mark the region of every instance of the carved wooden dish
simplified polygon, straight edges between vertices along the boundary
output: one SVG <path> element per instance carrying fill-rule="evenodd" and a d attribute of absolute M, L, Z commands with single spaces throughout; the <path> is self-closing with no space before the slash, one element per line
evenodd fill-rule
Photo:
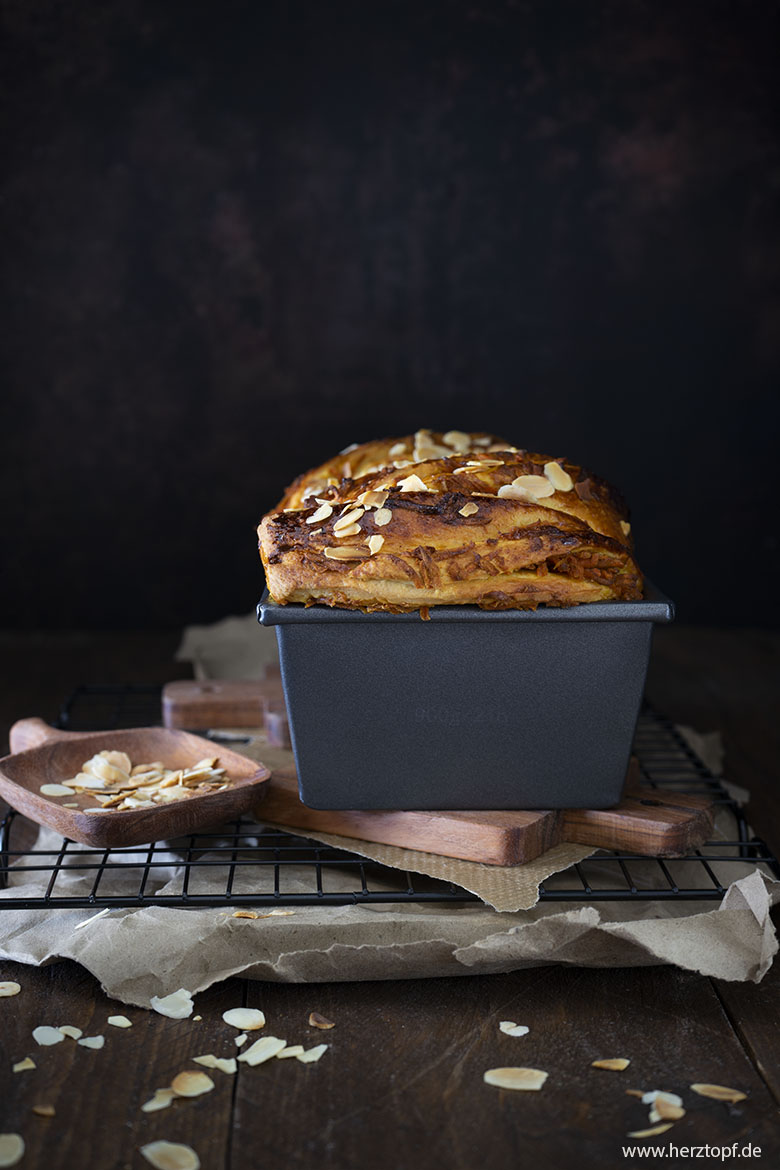
<path fill-rule="evenodd" d="M 17 722 L 10 731 L 11 755 L 0 759 L 0 796 L 21 814 L 79 843 L 100 848 L 131 846 L 190 834 L 246 813 L 263 797 L 270 772 L 265 766 L 188 732 L 153 727 L 83 734 L 65 732 L 52 728 L 39 719 L 32 718 Z M 125 751 L 134 763 L 160 761 L 170 769 L 189 768 L 206 757 L 219 756 L 219 765 L 226 770 L 229 787 L 224 790 L 196 795 L 155 807 L 87 813 L 83 810 L 96 806 L 95 792 L 74 793 L 69 797 L 47 797 L 39 792 L 43 784 L 61 784 L 79 774 L 85 761 L 103 750 Z M 77 808 L 63 807 L 63 802 L 78 804 Z"/>

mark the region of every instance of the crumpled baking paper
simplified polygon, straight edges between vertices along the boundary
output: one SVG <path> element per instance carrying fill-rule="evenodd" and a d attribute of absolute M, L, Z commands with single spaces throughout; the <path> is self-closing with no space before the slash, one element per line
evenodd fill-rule
<path fill-rule="evenodd" d="M 0 892 L 0 957 L 37 965 L 70 957 L 93 973 L 111 997 L 148 1008 L 151 999 L 184 987 L 195 993 L 235 974 L 275 982 L 312 982 L 434 977 L 510 971 L 555 963 L 596 967 L 671 965 L 727 980 L 760 982 L 778 949 L 769 911 L 780 898 L 780 883 L 748 862 L 732 861 L 711 864 L 727 893 L 720 904 L 706 901 L 537 902 L 539 880 L 552 889 L 562 868 L 587 857 L 590 880 L 604 885 L 614 871 L 584 846 L 559 846 L 524 867 L 493 867 L 328 835 L 307 834 L 404 870 L 454 881 L 492 903 L 401 903 L 299 906 L 279 916 L 258 905 L 258 919 L 234 918 L 230 909 L 181 909 L 163 906 L 112 910 L 99 919 L 86 910 L 14 910 L 14 899 L 43 892 L 49 879 L 19 863 L 6 890 Z M 261 677 L 276 655 L 274 633 L 257 625 L 253 615 L 186 630 L 177 658 L 192 662 L 196 677 Z M 153 871 L 147 889 L 160 895 L 180 892 L 183 880 L 182 851 L 171 841 L 163 869 Z M 138 849 L 138 869 L 107 872 L 101 882 L 100 893 L 136 892 L 147 850 Z M 719 775 L 722 755 L 720 736 L 683 731 L 696 752 Z M 261 731 L 254 730 L 251 742 L 234 744 L 237 750 L 259 755 L 271 766 L 289 765 L 290 753 L 269 748 Z M 190 892 L 224 891 L 226 866 L 191 871 Z M 74 871 L 59 878 L 55 893 L 88 894 L 95 876 Z M 324 876 L 329 891 L 355 889 L 355 870 L 328 866 Z M 287 866 L 285 888 L 291 892 L 312 890 L 311 869 Z M 655 862 L 631 862 L 631 873 L 638 888 L 653 886 L 657 872 Z M 41 829 L 36 847 L 59 850 L 62 839 L 48 829 Z M 733 841 L 734 828 L 723 811 L 716 822 L 716 836 Z M 258 892 L 239 866 L 234 881 L 234 892 Z M 666 863 L 680 887 L 686 884 L 686 862 Z M 687 862 L 695 886 L 701 881 L 700 865 Z M 398 888 L 391 883 L 373 878 L 372 889 Z"/>
<path fill-rule="evenodd" d="M 433 977 L 509 971 L 554 963 L 599 967 L 670 964 L 723 979 L 761 981 L 778 949 L 769 909 L 780 897 L 780 884 L 750 864 L 736 861 L 712 864 L 715 873 L 728 890 L 722 902 L 659 902 L 543 903 L 515 912 L 499 912 L 482 903 L 386 904 L 334 906 L 299 906 L 279 917 L 258 905 L 258 919 L 234 918 L 230 909 L 183 909 L 164 907 L 113 910 L 100 919 L 85 910 L 13 910 L 13 900 L 41 892 L 48 880 L 21 863 L 15 869 L 8 889 L 0 893 L 0 957 L 38 965 L 69 957 L 94 973 L 109 996 L 147 1008 L 151 998 L 184 987 L 194 993 L 233 975 L 282 982 L 308 982 Z M 147 889 L 164 895 L 179 892 L 183 880 L 182 851 L 171 841 L 164 868 L 155 871 Z M 138 868 L 105 873 L 100 893 L 136 892 L 147 850 L 138 848 Z M 74 849 L 71 868 L 58 882 L 55 894 L 87 893 L 95 876 L 75 871 L 79 853 Z M 190 891 L 225 890 L 226 865 L 191 872 Z M 353 870 L 327 867 L 327 890 L 352 890 L 356 884 Z M 312 890 L 310 869 L 286 867 L 286 890 Z M 421 853 L 402 867 L 429 874 L 443 859 Z M 50 829 L 41 829 L 36 847 L 58 850 L 62 839 Z M 593 882 L 606 880 L 612 871 L 593 857 L 587 864 Z M 252 879 L 237 868 L 234 891 L 253 893 Z M 686 862 L 667 862 L 680 886 L 684 884 Z M 637 886 L 643 885 L 643 868 L 655 863 L 631 863 Z M 549 854 L 537 860 L 550 873 Z"/>

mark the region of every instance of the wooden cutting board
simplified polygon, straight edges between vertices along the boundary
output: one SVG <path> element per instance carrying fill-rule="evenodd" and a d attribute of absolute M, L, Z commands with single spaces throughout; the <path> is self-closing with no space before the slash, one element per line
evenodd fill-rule
<path fill-rule="evenodd" d="M 619 805 L 608 810 L 464 811 L 406 811 L 314 810 L 300 803 L 294 767 L 273 770 L 263 800 L 254 809 L 258 819 L 296 828 L 334 834 L 493 865 L 508 866 L 524 864 L 557 844 L 568 842 L 621 851 L 669 857 L 683 855 L 702 844 L 712 832 L 713 809 L 711 800 L 697 795 L 662 793 L 655 789 L 637 787 L 629 791 Z"/>
<path fill-rule="evenodd" d="M 299 800 L 293 753 L 273 747 L 265 761 L 272 769 L 271 778 L 253 812 L 261 820 L 305 831 L 322 832 L 493 865 L 510 866 L 524 864 L 557 844 L 566 842 L 653 856 L 678 857 L 701 845 L 712 834 L 713 803 L 705 797 L 640 787 L 638 766 L 634 759 L 628 773 L 625 798 L 614 808 L 605 810 L 463 811 L 414 811 L 314 810 Z M 265 680 L 169 683 L 164 690 L 165 724 L 193 729 L 213 727 L 261 726 L 266 702 L 273 701 L 276 720 L 285 720 L 277 711 L 282 688 L 279 676 L 268 672 Z M 275 744 L 282 743 L 277 727 Z"/>

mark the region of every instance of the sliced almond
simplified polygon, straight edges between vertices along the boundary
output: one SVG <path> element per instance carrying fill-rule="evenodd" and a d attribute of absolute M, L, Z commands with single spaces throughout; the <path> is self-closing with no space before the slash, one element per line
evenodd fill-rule
<path fill-rule="evenodd" d="M 536 1091 L 541 1089 L 548 1077 L 548 1073 L 538 1069 L 523 1067 L 499 1067 L 484 1071 L 483 1078 L 485 1083 L 504 1089 Z"/>
<path fill-rule="evenodd" d="M 620 526 L 622 533 L 626 536 L 630 535 L 631 529 L 631 524 L 622 520 L 620 522 Z"/>
<path fill-rule="evenodd" d="M 356 524 L 363 517 L 365 510 L 363 507 L 356 507 L 350 509 L 340 516 L 334 524 L 333 527 L 334 534 L 339 533 L 348 528 Z"/>
<path fill-rule="evenodd" d="M 682 1099 L 678 1094 L 660 1090 L 651 1090 L 643 1093 L 641 1099 L 643 1104 L 653 1104 L 661 1099 L 670 1104 L 680 1106 L 683 1104 Z"/>
<path fill-rule="evenodd" d="M 0 1136 L 0 1167 L 5 1168 L 9 1168 L 17 1165 L 24 1155 L 25 1151 L 25 1144 L 21 1135 L 14 1133 L 2 1133 Z"/>
<path fill-rule="evenodd" d="M 392 520 L 392 512 L 390 508 L 382 507 L 376 511 L 373 518 L 375 525 L 380 527 L 385 526 Z"/>
<path fill-rule="evenodd" d="M 386 501 L 389 493 L 387 491 L 369 490 L 358 496 L 358 501 L 366 508 L 381 508 Z"/>
<path fill-rule="evenodd" d="M 512 1021 L 501 1021 L 499 1024 L 500 1031 L 505 1034 L 518 1037 L 528 1034 L 529 1030 L 529 1026 L 519 1025 Z"/>
<path fill-rule="evenodd" d="M 67 1025 L 61 1025 L 57 1027 L 64 1035 L 74 1040 L 79 1040 L 83 1034 L 83 1030 L 75 1026 Z"/>
<path fill-rule="evenodd" d="M 246 1063 L 253 1067 L 270 1059 L 287 1046 L 286 1041 L 272 1036 L 265 1036 L 258 1040 L 238 1056 L 239 1063 Z"/>
<path fill-rule="evenodd" d="M 544 464 L 544 472 L 545 476 L 550 482 L 555 490 L 565 492 L 572 490 L 573 486 L 573 481 L 570 475 L 562 468 L 558 462 L 551 461 Z"/>
<path fill-rule="evenodd" d="M 81 789 L 94 790 L 102 789 L 106 787 L 105 781 L 99 778 L 83 772 L 78 774 L 73 778 L 62 782 L 71 789 Z"/>
<path fill-rule="evenodd" d="M 120 1028 L 128 1028 L 132 1026 L 132 1022 L 124 1015 L 113 1015 L 108 1017 L 107 1024 Z"/>
<path fill-rule="evenodd" d="M 468 452 L 471 446 L 471 438 L 469 434 L 455 430 L 447 431 L 443 436 L 443 442 L 454 449 L 458 453 L 462 454 Z"/>
<path fill-rule="evenodd" d="M 27 1057 L 22 1060 L 12 1065 L 12 1069 L 13 1073 L 35 1069 L 37 1066 L 31 1058 Z"/>
<path fill-rule="evenodd" d="M 110 913 L 110 908 L 104 908 L 104 909 L 85 919 L 75 925 L 73 929 L 78 930 L 82 929 L 94 922 L 106 916 Z M 88 809 L 84 811 L 103 811 L 101 810 L 92 810 Z"/>
<path fill-rule="evenodd" d="M 38 1026 L 33 1030 L 32 1035 L 38 1045 L 43 1046 L 52 1046 L 61 1042 L 66 1038 L 60 1029 L 49 1026 Z"/>
<path fill-rule="evenodd" d="M 427 492 L 431 490 L 417 474 L 412 474 L 407 477 L 398 481 L 397 487 L 402 492 Z"/>
<path fill-rule="evenodd" d="M 332 515 L 333 509 L 330 503 L 323 502 L 312 515 L 305 520 L 306 524 L 311 525 L 326 520 Z"/>
<path fill-rule="evenodd" d="M 235 1057 L 227 1058 L 220 1058 L 212 1054 L 204 1054 L 204 1055 L 193 1057 L 193 1062 L 204 1066 L 205 1067 L 216 1069 L 227 1074 L 235 1074 L 237 1071 L 237 1063 Z"/>
<path fill-rule="evenodd" d="M 537 503 L 537 497 L 525 488 L 519 487 L 512 483 L 500 486 L 496 494 L 500 498 L 505 498 L 519 500 L 531 503 Z M 477 495 L 483 493 L 473 493 Z"/>
<path fill-rule="evenodd" d="M 672 1123 L 670 1122 L 641 1130 L 628 1132 L 627 1136 L 634 1138 L 640 1138 L 657 1136 L 666 1132 L 672 1127 Z"/>
<path fill-rule="evenodd" d="M 327 547 L 323 549 L 324 556 L 328 559 L 341 560 L 357 560 L 362 558 L 364 554 L 362 550 L 352 547 L 345 547 Z"/>
<path fill-rule="evenodd" d="M 129 775 L 132 766 L 130 758 L 125 752 L 114 750 L 103 750 L 98 754 L 103 758 L 111 765 Z"/>
<path fill-rule="evenodd" d="M 367 543 L 371 554 L 374 555 L 380 551 L 384 543 L 384 536 L 380 534 L 374 534 L 368 538 Z"/>
<path fill-rule="evenodd" d="M 156 1170 L 200 1170 L 201 1163 L 196 1152 L 188 1145 L 161 1140 L 146 1144 L 139 1148 L 142 1155 Z"/>
<path fill-rule="evenodd" d="M 73 792 L 71 788 L 62 784 L 52 783 L 47 783 L 40 786 L 39 791 L 41 794 L 47 797 L 72 796 Z"/>
<path fill-rule="evenodd" d="M 119 783 L 130 780 L 128 772 L 109 763 L 103 755 L 97 754 L 83 764 L 83 772 L 103 780 L 107 783 Z"/>
<path fill-rule="evenodd" d="M 333 1028 L 335 1023 L 314 1010 L 308 1017 L 308 1022 L 310 1026 L 325 1030 Z"/>
<path fill-rule="evenodd" d="M 171 1088 L 156 1089 L 152 1098 L 151 1098 L 141 1106 L 141 1111 L 146 1113 L 160 1110 L 168 1107 L 174 1099 L 176 1095 Z"/>
<path fill-rule="evenodd" d="M 276 1055 L 277 1059 L 283 1059 L 295 1057 L 304 1053 L 304 1047 L 301 1045 L 295 1045 L 291 1046 L 288 1046 L 280 1051 Z"/>
<path fill-rule="evenodd" d="M 552 483 L 546 476 L 528 475 L 523 475 L 518 477 L 512 482 L 512 486 L 529 491 L 536 499 L 540 499 L 553 495 L 555 490 Z"/>
<path fill-rule="evenodd" d="M 644 1095 L 642 1090 L 632 1089 L 625 1089 L 626 1096 L 627 1095 L 641 1099 Z"/>
<path fill-rule="evenodd" d="M 246 1042 L 248 1038 L 247 1033 L 242 1033 L 234 1038 L 234 1042 L 237 1047 L 242 1047 Z"/>
<path fill-rule="evenodd" d="M 334 537 L 340 539 L 360 535 L 362 530 L 359 524 L 354 523 L 344 528 L 341 528 L 333 533 Z"/>
<path fill-rule="evenodd" d="M 150 1005 L 156 1012 L 170 1018 L 179 1019 L 188 1017 L 192 1014 L 194 1006 L 191 994 L 185 988 L 180 988 L 175 992 L 163 997 L 154 996 L 150 998 Z"/>
<path fill-rule="evenodd" d="M 263 1012 L 258 1009 L 236 1008 L 225 1011 L 222 1015 L 223 1021 L 240 1031 L 253 1031 L 265 1027 L 266 1020 Z"/>
<path fill-rule="evenodd" d="M 459 515 L 466 517 L 473 515 L 478 512 L 478 505 L 470 501 L 461 508 L 459 510 Z"/>
<path fill-rule="evenodd" d="M 54 1106 L 50 1104 L 38 1104 L 33 1106 L 32 1107 L 32 1112 L 38 1116 L 49 1118 L 56 1116 L 56 1111 Z"/>
<path fill-rule="evenodd" d="M 246 910 L 237 910 L 232 915 L 233 918 L 243 918 L 256 920 L 259 916 L 257 912 Z"/>
<path fill-rule="evenodd" d="M 591 1063 L 591 1067 L 613 1071 L 623 1071 L 629 1066 L 630 1060 L 626 1058 L 608 1058 L 596 1060 Z"/>
<path fill-rule="evenodd" d="M 662 1098 L 658 1098 L 652 1107 L 649 1114 L 649 1119 L 652 1124 L 663 1120 L 673 1121 L 678 1120 L 686 1115 L 686 1110 L 681 1106 L 668 1102 Z"/>
<path fill-rule="evenodd" d="M 320 1044 L 301 1053 L 296 1053 L 296 1059 L 303 1063 L 309 1063 L 318 1061 L 328 1048 L 328 1044 Z"/>
<path fill-rule="evenodd" d="M 739 1090 L 715 1084 L 707 1083 L 695 1083 L 689 1087 L 699 1095 L 711 1099 L 728 1102 L 733 1104 L 746 1099 L 747 1094 Z"/>
<path fill-rule="evenodd" d="M 101 1035 L 78 1038 L 77 1044 L 86 1048 L 95 1050 L 99 1050 L 103 1048 L 105 1043 L 105 1037 Z"/>
<path fill-rule="evenodd" d="M 196 1097 L 211 1091 L 216 1087 L 213 1081 L 206 1073 L 195 1070 L 184 1070 L 175 1076 L 171 1083 L 170 1088 L 176 1096 L 187 1097 Z"/>
<path fill-rule="evenodd" d="M 5 997 L 11 997 L 20 993 L 21 989 L 21 985 L 15 981 L 0 981 L 0 998 Z"/>
<path fill-rule="evenodd" d="M 391 446 L 388 453 L 390 458 L 394 458 L 402 455 L 407 452 L 407 444 L 403 442 L 398 442 Z"/>

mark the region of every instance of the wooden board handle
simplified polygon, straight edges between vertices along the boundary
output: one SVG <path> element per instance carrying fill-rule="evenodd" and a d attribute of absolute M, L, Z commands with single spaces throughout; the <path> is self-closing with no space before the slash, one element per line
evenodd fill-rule
<path fill-rule="evenodd" d="M 9 733 L 9 746 L 12 754 L 47 744 L 80 737 L 78 733 L 63 731 L 52 727 L 38 717 L 29 717 L 17 721 L 12 726 Z"/>

